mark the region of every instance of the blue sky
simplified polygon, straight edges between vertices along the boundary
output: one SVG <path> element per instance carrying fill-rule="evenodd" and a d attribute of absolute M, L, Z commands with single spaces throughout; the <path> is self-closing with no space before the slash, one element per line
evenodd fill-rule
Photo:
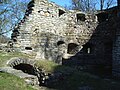
<path fill-rule="evenodd" d="M 52 1 L 59 5 L 63 6 L 67 5 L 68 7 L 70 5 L 70 1 L 72 0 L 50 0 L 48 1 Z"/>

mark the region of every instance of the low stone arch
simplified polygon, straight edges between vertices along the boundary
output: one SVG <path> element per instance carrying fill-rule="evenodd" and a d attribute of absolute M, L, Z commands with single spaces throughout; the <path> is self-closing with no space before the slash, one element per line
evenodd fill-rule
<path fill-rule="evenodd" d="M 34 67 L 35 61 L 34 60 L 30 60 L 25 58 L 21 58 L 15 57 L 16 58 L 11 58 L 7 63 L 8 66 L 13 67 L 15 66 L 23 63 L 24 64 L 28 64 Z"/>
<path fill-rule="evenodd" d="M 33 75 L 36 75 L 36 67 L 34 66 L 35 62 L 34 60 L 31 60 L 23 58 L 14 58 L 10 59 L 7 63 L 7 65 L 13 68 L 14 69 L 23 71 L 25 73 Z"/>

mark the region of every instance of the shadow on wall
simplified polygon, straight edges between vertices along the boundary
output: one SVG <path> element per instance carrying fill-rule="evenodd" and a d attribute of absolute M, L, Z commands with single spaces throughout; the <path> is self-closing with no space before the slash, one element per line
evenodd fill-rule
<path fill-rule="evenodd" d="M 116 17 L 114 16 L 111 17 L 110 14 L 108 18 L 108 13 L 103 12 L 103 13 L 98 14 L 97 17 L 98 15 L 99 25 L 97 27 L 89 40 L 86 44 L 82 45 L 82 49 L 73 56 L 66 60 L 67 59 L 63 59 L 63 65 L 74 66 L 82 67 L 81 68 L 81 70 L 89 71 L 96 74 L 107 75 L 107 76 L 112 74 L 112 54 L 113 44 L 115 40 L 113 39 L 115 39 L 116 27 L 116 21 L 115 23 Z M 72 46 L 73 48 L 74 50 L 74 46 Z M 69 53 L 67 54 L 72 54 L 70 53 Z M 70 51 L 69 49 L 67 50 Z M 69 45 L 67 46 L 69 47 Z M 72 49 L 71 47 L 70 49 Z"/>

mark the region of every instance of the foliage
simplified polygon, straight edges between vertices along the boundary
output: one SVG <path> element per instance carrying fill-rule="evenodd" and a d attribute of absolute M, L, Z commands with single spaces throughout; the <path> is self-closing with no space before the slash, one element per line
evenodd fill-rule
<path fill-rule="evenodd" d="M 32 88 L 32 87 L 27 85 L 24 80 L 12 75 L 5 73 L 1 73 L 0 71 L 0 90 L 36 90 Z"/>

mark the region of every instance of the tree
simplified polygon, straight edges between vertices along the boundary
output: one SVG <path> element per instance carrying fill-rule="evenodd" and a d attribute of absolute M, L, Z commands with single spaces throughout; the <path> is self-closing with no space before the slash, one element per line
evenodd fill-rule
<path fill-rule="evenodd" d="M 117 0 L 100 0 L 99 2 L 98 0 L 100 7 L 101 12 L 103 9 L 107 9 L 111 7 L 112 6 L 117 4 Z"/>
<path fill-rule="evenodd" d="M 72 4 L 72 8 L 76 10 L 80 10 L 85 12 L 89 12 L 95 10 L 95 8 L 96 2 L 93 0 L 71 0 Z"/>
<path fill-rule="evenodd" d="M 2 35 L 8 33 L 13 30 L 16 24 L 23 18 L 26 8 L 27 4 L 29 0 L 11 0 L 13 1 L 9 0 L 1 0 L 0 3 L 0 35 Z"/>
<path fill-rule="evenodd" d="M 99 5 L 100 7 L 101 12 L 102 10 L 110 8 L 112 6 L 116 5 L 117 1 L 118 0 L 71 0 L 72 6 L 72 8 L 76 10 L 80 10 L 86 12 L 90 12 L 96 10 L 98 10 Z"/>
<path fill-rule="evenodd" d="M 11 0 L 0 0 L 0 4 L 9 2 Z"/>

